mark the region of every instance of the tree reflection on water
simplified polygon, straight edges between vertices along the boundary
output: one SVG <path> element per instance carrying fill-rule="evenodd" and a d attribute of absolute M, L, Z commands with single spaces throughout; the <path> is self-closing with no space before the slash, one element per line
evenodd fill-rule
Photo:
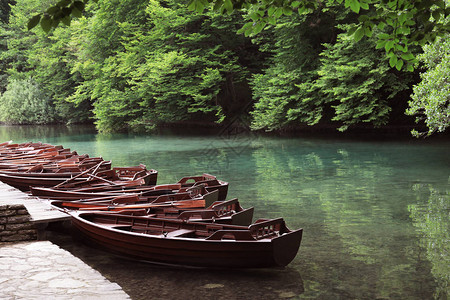
<path fill-rule="evenodd" d="M 430 272 L 431 267 L 423 248 L 418 243 L 417 233 L 411 223 L 407 208 L 409 204 L 415 203 L 415 192 L 410 189 L 412 178 L 417 178 L 418 172 L 413 168 L 404 168 L 403 162 L 409 159 L 417 161 L 415 152 L 392 155 L 390 147 L 376 148 L 380 145 L 327 144 L 316 147 L 312 144 L 306 144 L 294 149 L 291 141 L 285 141 L 284 147 L 263 147 L 253 151 L 257 173 L 255 180 L 258 201 L 250 204 L 257 206 L 259 213 L 272 217 L 283 216 L 292 227 L 305 227 L 304 237 L 300 251 L 293 265 L 302 271 L 306 291 L 300 298 L 321 298 L 326 299 L 335 297 L 365 299 L 426 299 L 433 295 L 435 284 Z M 420 174 L 420 180 L 428 180 L 427 175 Z M 443 222 L 447 227 L 450 223 L 448 219 Z"/>
<path fill-rule="evenodd" d="M 450 196 L 448 190 L 440 191 L 436 189 L 431 185 L 427 185 L 415 184 L 414 189 L 418 195 L 428 194 L 428 201 L 421 205 L 418 204 L 409 206 L 410 215 L 414 225 L 420 231 L 421 245 L 426 251 L 427 259 L 431 262 L 432 266 L 431 272 L 435 278 L 438 285 L 435 294 L 435 299 L 448 299 L 450 296 Z"/>

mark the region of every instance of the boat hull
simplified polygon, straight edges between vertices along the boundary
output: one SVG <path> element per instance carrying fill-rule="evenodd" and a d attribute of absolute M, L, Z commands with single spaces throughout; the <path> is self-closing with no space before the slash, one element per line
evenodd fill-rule
<path fill-rule="evenodd" d="M 27 177 L 15 176 L 3 174 L 0 174 L 0 181 L 1 181 L 22 191 L 29 191 L 31 187 L 52 187 L 63 182 L 67 180 L 67 178 L 49 178 Z M 79 181 L 82 183 L 83 179 L 77 179 Z"/>
<path fill-rule="evenodd" d="M 71 214 L 74 227 L 88 240 L 109 251 L 133 258 L 152 262 L 187 266 L 217 268 L 257 268 L 284 267 L 294 259 L 299 249 L 302 236 L 302 229 L 295 230 L 273 239 L 253 240 L 207 240 L 184 237 L 165 237 L 161 235 L 149 235 L 125 231 L 118 229 L 106 227 L 83 219 L 75 214 Z"/>

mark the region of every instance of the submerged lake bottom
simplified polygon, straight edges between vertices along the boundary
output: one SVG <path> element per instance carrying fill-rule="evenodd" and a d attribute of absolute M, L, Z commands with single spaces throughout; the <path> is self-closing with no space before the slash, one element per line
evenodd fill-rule
<path fill-rule="evenodd" d="M 272 137 L 252 135 L 242 136 L 160 134 L 156 135 L 98 134 L 91 129 L 0 127 L 0 141 L 12 140 L 16 142 L 37 141 L 63 145 L 81 154 L 85 153 L 112 161 L 114 166 L 130 166 L 142 163 L 159 171 L 157 183 L 170 183 L 178 181 L 181 177 L 209 173 L 229 183 L 228 199 L 237 197 L 243 207 L 255 206 L 255 219 L 283 217 L 291 229 L 304 228 L 304 233 L 299 252 L 293 262 L 283 269 L 240 270 L 202 269 L 165 266 L 129 260 L 82 243 L 66 232 L 52 231 L 49 235 L 50 240 L 71 252 L 99 271 L 110 280 L 116 282 L 134 299 L 207 299 L 211 298 L 224 299 L 447 299 L 450 294 L 450 202 L 449 191 L 450 159 L 450 140 L 384 140 L 305 137 Z"/>

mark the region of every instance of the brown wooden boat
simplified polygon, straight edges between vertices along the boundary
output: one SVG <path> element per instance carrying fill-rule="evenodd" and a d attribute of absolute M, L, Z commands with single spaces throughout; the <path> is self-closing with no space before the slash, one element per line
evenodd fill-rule
<path fill-rule="evenodd" d="M 189 208 L 208 207 L 219 201 L 218 200 L 219 191 L 207 192 L 203 185 L 194 188 L 190 188 L 189 191 L 180 193 L 149 196 L 144 196 L 137 194 L 129 194 L 115 195 L 103 197 L 85 199 L 75 200 L 56 200 L 46 199 L 53 205 L 62 209 L 82 209 L 117 210 L 124 206 L 136 208 L 136 205 L 161 204 L 171 204 L 181 202 L 186 203 L 186 200 L 202 200 Z"/>
<path fill-rule="evenodd" d="M 65 186 L 70 187 L 91 186 L 95 185 L 103 187 L 112 186 L 133 186 L 152 185 L 156 184 L 157 176 L 157 171 L 152 169 L 148 170 L 138 167 L 132 167 L 128 168 L 114 168 L 111 170 L 98 171 L 93 173 L 83 172 L 75 174 L 70 178 L 67 174 L 57 177 L 53 176 L 49 177 L 39 175 L 44 173 L 37 173 L 33 176 L 25 175 L 27 176 L 14 175 L 10 173 L 7 174 L 0 172 L 0 181 L 10 185 L 23 191 L 28 191 L 32 187 L 48 187 Z M 135 174 L 132 178 L 130 174 Z"/>
<path fill-rule="evenodd" d="M 59 160 L 43 161 L 31 163 L 25 163 L 21 161 L 17 164 L 5 163 L 0 163 L 0 173 L 11 175 L 26 176 L 53 177 L 72 177 L 97 165 L 101 162 L 103 162 L 99 169 L 100 170 L 111 170 L 111 161 L 105 161 L 100 157 L 90 157 L 86 154 L 83 155 L 75 155 L 65 158 L 63 157 Z"/>
<path fill-rule="evenodd" d="M 26 177 L 51 178 L 64 178 L 68 179 L 78 175 L 83 172 L 97 165 L 102 161 L 102 165 L 99 167 L 98 171 L 105 171 L 111 169 L 111 161 L 103 161 L 103 159 L 97 158 L 87 158 L 79 162 L 73 163 L 63 163 L 66 161 L 60 161 L 56 164 L 37 164 L 6 169 L 0 169 L 0 174 L 15 176 Z"/>
<path fill-rule="evenodd" d="M 76 152 L 71 152 L 71 149 L 66 149 L 61 146 L 55 146 L 47 144 L 35 144 L 31 145 L 27 145 L 24 147 L 14 147 L 0 148 L 0 161 L 3 162 L 28 161 L 39 159 L 61 159 L 61 157 L 69 157 L 76 154 Z"/>
<path fill-rule="evenodd" d="M 178 181 L 182 188 L 196 186 L 204 184 L 206 185 L 206 189 L 209 193 L 210 191 L 219 190 L 219 200 L 225 200 L 228 192 L 228 182 L 223 181 L 216 178 L 216 176 L 205 173 L 199 176 L 192 176 L 184 177 Z"/>
<path fill-rule="evenodd" d="M 200 195 L 196 197 L 187 197 L 183 194 L 176 194 L 178 199 L 167 201 L 167 195 L 161 196 L 152 202 L 142 203 L 138 196 L 127 196 L 126 203 L 122 202 L 123 196 L 119 202 L 115 199 L 108 201 L 66 201 L 56 200 L 49 202 L 54 206 L 64 211 L 69 210 L 83 210 L 112 211 L 124 214 L 143 215 L 151 217 L 177 219 L 193 221 L 215 222 L 219 223 L 241 225 L 250 225 L 252 221 L 254 208 L 253 207 L 246 209 L 242 208 L 237 198 L 225 201 L 217 201 L 218 190 L 204 195 Z"/>
<path fill-rule="evenodd" d="M 5 142 L 0 144 L 0 157 L 11 155 L 21 154 L 25 153 L 29 153 L 33 151 L 39 152 L 39 150 L 54 149 L 60 150 L 64 148 L 61 146 L 56 146 L 49 144 L 38 142 L 35 143 L 31 142 L 24 143 L 20 144 L 15 144 L 10 141 L 8 142 Z"/>
<path fill-rule="evenodd" d="M 115 195 L 136 194 L 143 196 L 156 196 L 168 194 L 184 193 L 197 187 L 205 187 L 207 193 L 215 190 L 219 190 L 219 200 L 221 201 L 225 200 L 228 190 L 228 183 L 224 181 L 215 179 L 216 177 L 208 174 L 204 174 L 201 176 L 184 177 L 174 184 L 166 184 L 151 186 L 134 187 L 120 186 L 92 186 L 84 188 L 57 188 L 31 187 L 31 191 L 32 195 L 45 199 L 64 200 L 75 200 L 97 198 L 109 198 Z"/>
<path fill-rule="evenodd" d="M 90 158 L 87 154 L 79 155 L 74 151 L 62 147 L 39 143 L 25 143 L 19 145 L 7 144 L 0 148 L 0 170 L 16 171 L 21 172 L 47 172 L 48 170 L 53 171 L 67 171 L 74 172 L 73 167 L 79 167 L 78 171 L 82 171 L 103 160 L 102 158 Z"/>
<path fill-rule="evenodd" d="M 97 212 L 70 211 L 72 223 L 88 240 L 106 249 L 129 257 L 158 263 L 215 268 L 253 268 L 282 267 L 288 265 L 295 257 L 299 249 L 302 237 L 302 229 L 294 230 L 289 230 L 282 218 L 271 220 L 260 220 L 249 226 L 228 225 L 212 223 L 192 222 L 181 220 L 164 219 Z"/>

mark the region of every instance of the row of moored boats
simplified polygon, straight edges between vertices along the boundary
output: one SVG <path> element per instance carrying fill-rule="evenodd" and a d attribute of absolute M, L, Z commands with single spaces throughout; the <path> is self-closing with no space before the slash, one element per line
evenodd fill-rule
<path fill-rule="evenodd" d="M 171 184 L 157 184 L 158 172 L 143 165 L 131 167 L 112 167 L 111 161 L 106 161 L 99 157 L 90 157 L 86 154 L 80 155 L 66 148 L 43 143 L 30 143 L 15 144 L 11 142 L 0 143 L 0 181 L 37 197 L 42 201 L 48 201 L 55 207 L 71 216 L 72 224 L 82 234 L 85 239 L 111 251 L 128 257 L 160 263 L 205 267 L 244 267 L 251 268 L 285 266 L 291 262 L 297 254 L 302 238 L 302 229 L 290 230 L 282 218 L 274 219 L 260 219 L 253 222 L 253 208 L 243 208 L 237 199 L 227 200 L 228 183 L 208 174 L 181 178 L 178 182 Z"/>

